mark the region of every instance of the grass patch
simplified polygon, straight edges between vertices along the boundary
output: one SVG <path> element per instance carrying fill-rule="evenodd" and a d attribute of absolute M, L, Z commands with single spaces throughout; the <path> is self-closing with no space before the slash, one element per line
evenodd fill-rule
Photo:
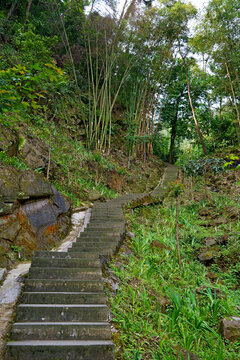
<path fill-rule="evenodd" d="M 29 169 L 29 168 L 26 163 L 15 156 L 10 157 L 5 151 L 0 151 L 0 165 L 6 166 L 7 165 L 13 166 L 14 167 L 18 169 L 22 169 L 26 170 Z"/>
<path fill-rule="evenodd" d="M 127 244 L 132 254 L 122 251 L 111 265 L 112 272 L 119 277 L 121 285 L 115 296 L 110 297 L 111 310 L 113 314 L 113 323 L 116 329 L 114 337 L 117 348 L 116 359 L 156 359 L 187 359 L 194 354 L 198 359 L 207 360 L 239 359 L 240 342 L 231 343 L 223 340 L 219 332 L 219 324 L 222 318 L 240 315 L 240 285 L 239 281 L 240 267 L 239 221 L 229 218 L 229 208 L 237 210 L 237 203 L 235 197 L 221 193 L 211 193 L 205 198 L 206 191 L 205 184 L 199 182 L 194 189 L 194 199 L 188 198 L 188 188 L 180 199 L 179 215 L 180 229 L 180 247 L 183 267 L 179 268 L 177 256 L 175 233 L 175 224 L 176 214 L 175 203 L 173 199 L 166 199 L 163 205 L 159 205 L 137 209 L 132 213 L 126 214 L 129 224 L 129 230 L 136 235 Z M 219 250 L 214 256 L 211 263 L 206 266 L 197 258 L 206 245 L 206 241 L 213 238 L 216 242 Z M 203 217 L 203 208 L 208 210 Z M 223 238 L 225 242 L 218 242 Z"/>

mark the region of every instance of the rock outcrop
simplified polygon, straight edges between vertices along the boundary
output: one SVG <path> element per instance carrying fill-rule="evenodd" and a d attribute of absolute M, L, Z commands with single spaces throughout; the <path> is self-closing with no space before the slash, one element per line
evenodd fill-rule
<path fill-rule="evenodd" d="M 49 183 L 37 173 L 31 170 L 20 170 L 7 166 L 0 169 L 0 266 L 5 267 L 14 260 L 14 252 L 21 256 L 27 256 L 37 249 L 43 249 L 53 245 L 65 236 L 69 227 L 70 223 L 71 203 L 65 198 Z"/>
<path fill-rule="evenodd" d="M 21 129 L 14 129 L 8 128 L 0 124 L 0 150 L 6 153 L 10 157 L 15 156 L 21 158 L 29 168 L 34 170 L 39 169 L 46 174 L 48 166 L 49 158 L 49 148 L 47 144 L 41 139 L 36 136 Z M 57 168 L 57 166 L 55 162 L 51 160 L 50 165 L 50 174 L 53 175 Z"/>

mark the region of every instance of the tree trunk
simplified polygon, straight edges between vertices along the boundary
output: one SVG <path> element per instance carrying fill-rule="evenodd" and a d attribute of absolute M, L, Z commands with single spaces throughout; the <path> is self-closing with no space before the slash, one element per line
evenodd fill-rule
<path fill-rule="evenodd" d="M 178 112 L 180 100 L 183 95 L 183 91 L 178 97 L 177 99 L 176 106 L 176 110 L 175 115 L 172 122 L 171 137 L 169 153 L 169 163 L 172 164 L 173 164 L 173 152 L 176 135 L 177 130 L 177 126 Z"/>
<path fill-rule="evenodd" d="M 33 0 L 29 0 L 27 5 L 25 19 L 24 24 L 26 24 L 28 19 L 32 3 Z"/>
<path fill-rule="evenodd" d="M 173 164 L 173 152 L 174 146 L 177 130 L 177 121 L 178 113 L 179 101 L 180 101 L 178 98 L 176 106 L 176 112 L 172 122 L 171 137 L 169 153 L 169 163 L 172 164 Z"/>
<path fill-rule="evenodd" d="M 231 81 L 231 76 L 229 70 L 228 64 L 227 63 L 226 58 L 224 58 L 225 68 L 226 66 L 227 75 L 229 80 L 232 93 L 233 99 L 234 104 L 237 115 L 237 120 L 240 128 L 240 117 L 237 103 L 235 93 L 233 86 L 232 79 Z"/>
<path fill-rule="evenodd" d="M 9 10 L 7 17 L 7 19 L 8 21 L 11 17 L 16 6 L 17 2 L 17 0 L 15 0 L 12 4 L 10 9 Z"/>
<path fill-rule="evenodd" d="M 182 59 L 184 65 L 186 76 L 187 85 L 188 91 L 188 95 L 189 101 L 193 116 L 195 124 L 198 134 L 200 140 L 205 156 L 207 156 L 207 152 L 206 149 L 201 132 L 199 126 L 196 116 L 194 108 L 192 101 L 191 93 L 190 88 L 189 80 L 188 75 L 188 70 L 187 65 L 185 61 L 185 59 L 180 50 L 180 55 Z"/>

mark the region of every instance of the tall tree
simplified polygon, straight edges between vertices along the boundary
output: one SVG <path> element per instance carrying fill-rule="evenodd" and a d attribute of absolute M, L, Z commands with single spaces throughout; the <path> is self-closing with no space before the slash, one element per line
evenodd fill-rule
<path fill-rule="evenodd" d="M 239 0 L 211 0 L 207 6 L 205 15 L 193 40 L 194 47 L 198 52 L 205 53 L 209 59 L 210 70 L 217 75 L 222 85 L 218 87 L 224 97 L 230 97 L 236 113 L 236 122 L 240 128 L 239 99 L 239 91 L 240 89 L 239 82 L 240 62 L 239 64 L 240 50 L 240 26 L 239 22 L 240 14 Z"/>

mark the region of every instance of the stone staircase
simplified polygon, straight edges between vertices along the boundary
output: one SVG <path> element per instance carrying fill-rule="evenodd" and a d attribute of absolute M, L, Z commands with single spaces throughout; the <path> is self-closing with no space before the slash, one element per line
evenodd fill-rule
<path fill-rule="evenodd" d="M 100 259 L 100 255 L 112 255 L 118 251 L 125 234 L 125 225 L 123 207 L 132 202 L 147 204 L 153 202 L 160 201 L 165 195 L 168 182 L 175 181 L 177 176 L 177 168 L 173 166 L 168 166 L 163 183 L 158 186 L 151 194 L 136 194 L 126 195 L 104 203 L 95 203 L 92 210 L 90 222 L 85 230 L 67 252 L 61 252 L 39 251 L 35 252 L 23 295 L 17 308 L 16 319 L 11 331 L 11 341 L 7 344 L 6 360 L 114 360 L 113 344 L 111 340 L 111 329 L 108 320 L 108 309 L 104 292 Z"/>

